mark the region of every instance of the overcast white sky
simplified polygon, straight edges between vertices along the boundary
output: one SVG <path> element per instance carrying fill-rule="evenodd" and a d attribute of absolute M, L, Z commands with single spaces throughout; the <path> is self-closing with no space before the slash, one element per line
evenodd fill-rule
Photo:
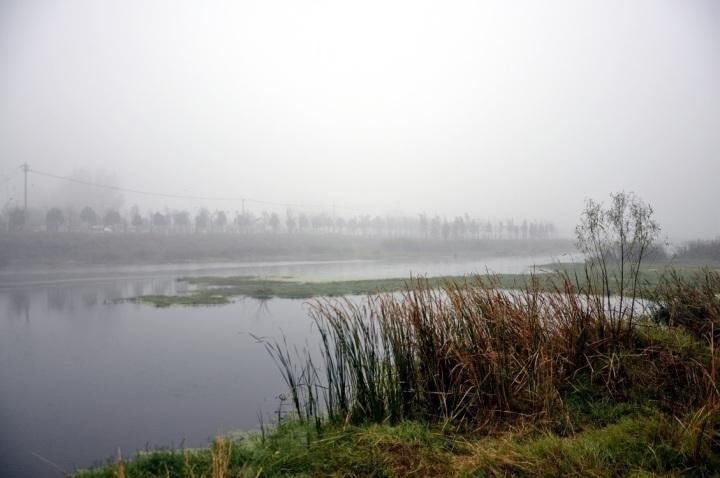
<path fill-rule="evenodd" d="M 612 191 L 633 190 L 654 205 L 666 232 L 677 238 L 720 235 L 720 1 L 510 1 L 224 1 L 16 1 L 0 0 L 0 179 L 26 161 L 34 168 L 68 176 L 78 170 L 110 172 L 124 187 L 193 195 L 245 196 L 279 202 L 342 204 L 373 212 L 469 214 L 486 217 L 547 218 L 569 228 L 576 221 L 585 197 L 604 198 Z M 50 201 L 58 181 L 35 177 L 30 201 Z M 126 195 L 126 205 L 186 207 L 185 203 Z M 0 189 L 0 200 L 16 196 L 21 184 L 18 175 Z"/>

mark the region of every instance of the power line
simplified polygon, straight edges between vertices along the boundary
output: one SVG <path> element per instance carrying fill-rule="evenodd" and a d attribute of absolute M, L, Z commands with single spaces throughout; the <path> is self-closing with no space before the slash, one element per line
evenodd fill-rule
<path fill-rule="evenodd" d="M 71 182 L 100 188 L 149 196 L 178 199 L 201 200 L 238 201 L 240 201 L 244 198 L 226 197 L 219 197 L 199 196 L 175 194 L 154 192 L 115 186 L 88 181 L 80 179 L 67 177 L 51 173 L 41 171 L 31 168 L 29 171 L 38 175 Z"/>
<path fill-rule="evenodd" d="M 28 168 L 28 171 L 38 175 L 104 189 L 148 196 L 175 199 L 182 199 L 198 201 L 216 201 L 239 202 L 243 203 L 247 202 L 265 205 L 281 207 L 290 207 L 304 209 L 310 208 L 317 209 L 331 209 L 331 206 L 306 204 L 285 203 L 255 199 L 246 197 L 229 197 L 207 196 L 200 196 L 157 192 L 114 186 L 55 174 L 44 171 L 40 171 L 33 168 Z M 332 208 L 366 213 L 368 212 L 350 207 L 337 206 L 333 205 Z"/>

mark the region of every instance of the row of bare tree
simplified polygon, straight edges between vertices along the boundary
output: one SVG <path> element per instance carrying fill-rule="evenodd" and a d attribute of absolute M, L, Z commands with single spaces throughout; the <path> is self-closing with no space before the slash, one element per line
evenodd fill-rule
<path fill-rule="evenodd" d="M 231 213 L 221 210 L 211 211 L 204 207 L 194 214 L 186 210 L 166 211 L 150 211 L 143 214 L 136 205 L 128 211 L 122 212 L 112 208 L 100 213 L 88 206 L 78 211 L 70 209 L 52 208 L 44 212 L 33 208 L 26 213 L 21 209 L 6 210 L 0 216 L 4 230 L 11 231 L 25 230 L 55 232 L 78 231 L 90 231 L 181 234 L 214 232 L 221 233 L 257 233 L 261 232 L 286 233 L 308 232 L 337 234 L 444 239 L 541 239 L 554 237 L 557 231 L 552 223 L 543 221 L 487 220 L 472 217 L 466 214 L 452 218 L 422 214 L 415 217 L 365 214 L 348 217 L 334 216 L 326 213 L 310 214 L 288 210 L 282 216 L 276 212 L 263 211 L 258 214 L 248 211 Z"/>

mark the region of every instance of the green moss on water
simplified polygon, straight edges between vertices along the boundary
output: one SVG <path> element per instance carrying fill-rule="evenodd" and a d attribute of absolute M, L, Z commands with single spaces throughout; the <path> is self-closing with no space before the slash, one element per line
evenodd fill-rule
<path fill-rule="evenodd" d="M 365 295 L 386 292 L 394 292 L 417 286 L 417 280 L 402 279 L 398 278 L 323 282 L 299 281 L 284 279 L 268 279 L 246 276 L 234 276 L 230 277 L 185 277 L 177 280 L 199 287 L 190 293 L 174 295 L 146 295 L 123 299 L 130 302 L 150 304 L 158 307 L 204 305 L 219 305 L 229 303 L 233 297 L 248 297 L 258 299 L 282 298 L 293 299 L 307 299 L 315 297 L 337 297 L 355 295 Z M 420 279 L 424 285 L 434 288 L 450 283 L 460 284 L 481 279 L 492 283 L 502 288 L 513 289 L 525 287 L 531 277 L 520 274 L 516 275 L 482 276 L 445 276 Z M 548 288 L 552 285 L 548 282 Z"/>
<path fill-rule="evenodd" d="M 196 306 L 221 305 L 230 303 L 229 296 L 222 294 L 201 294 L 179 295 L 170 296 L 168 295 L 144 295 L 125 300 L 128 302 L 150 304 L 158 307 L 168 307 L 173 305 L 186 306 Z"/>
<path fill-rule="evenodd" d="M 430 287 L 437 288 L 449 283 L 461 284 L 480 280 L 503 289 L 524 289 L 531 281 L 535 281 L 540 290 L 554 291 L 561 287 L 560 276 L 556 272 L 566 273 L 575 284 L 578 290 L 583 290 L 586 284 L 584 265 L 573 263 L 559 263 L 539 266 L 536 274 L 500 274 L 423 277 L 414 279 L 396 278 L 337 281 L 299 281 L 288 277 L 276 278 L 264 278 L 246 275 L 225 277 L 217 276 L 183 277 L 177 280 L 197 287 L 197 290 L 185 294 L 169 295 L 148 295 L 129 298 L 125 301 L 149 304 L 159 307 L 177 306 L 220 305 L 230 303 L 235 297 L 247 297 L 259 299 L 281 298 L 296 299 L 306 299 L 316 297 L 336 297 L 401 291 L 417 285 L 419 280 Z M 654 287 L 669 267 L 667 263 L 657 264 L 643 265 L 640 280 L 646 289 Z M 677 269 L 681 275 L 689 277 L 702 269 L 703 265 L 688 263 Z"/>

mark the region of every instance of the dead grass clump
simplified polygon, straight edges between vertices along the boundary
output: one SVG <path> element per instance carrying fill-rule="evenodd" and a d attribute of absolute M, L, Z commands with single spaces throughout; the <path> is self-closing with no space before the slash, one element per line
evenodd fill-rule
<path fill-rule="evenodd" d="M 230 466 L 230 462 L 232 446 L 232 442 L 221 436 L 217 436 L 210 449 L 211 457 L 211 478 L 225 478 L 228 474 Z"/>
<path fill-rule="evenodd" d="M 720 338 L 720 271 L 706 269 L 689 277 L 684 276 L 676 271 L 670 271 L 662 276 L 658 285 L 651 295 L 657 305 L 655 315 L 656 320 L 671 327 L 681 327 L 689 331 L 698 338 L 707 339 L 711 337 L 716 343 Z"/>

